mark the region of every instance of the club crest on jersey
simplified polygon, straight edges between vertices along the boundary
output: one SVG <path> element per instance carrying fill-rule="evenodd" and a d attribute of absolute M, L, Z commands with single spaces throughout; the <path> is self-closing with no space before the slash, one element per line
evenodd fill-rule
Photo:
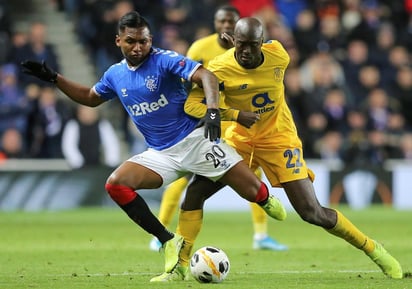
<path fill-rule="evenodd" d="M 127 89 L 126 88 L 122 88 L 121 91 L 122 97 L 127 97 L 128 96 Z"/>
<path fill-rule="evenodd" d="M 152 92 L 156 90 L 158 87 L 158 78 L 152 75 L 153 76 L 147 76 L 145 80 L 145 84 L 148 90 Z"/>
<path fill-rule="evenodd" d="M 281 68 L 278 67 L 274 69 L 274 77 L 276 82 L 281 82 L 283 78 L 283 72 Z"/>
<path fill-rule="evenodd" d="M 182 67 L 184 67 L 186 64 L 186 58 L 183 58 L 183 59 L 179 61 L 179 65 Z"/>

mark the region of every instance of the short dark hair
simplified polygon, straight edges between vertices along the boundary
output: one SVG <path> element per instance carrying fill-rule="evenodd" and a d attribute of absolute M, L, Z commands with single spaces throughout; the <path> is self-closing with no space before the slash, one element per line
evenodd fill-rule
<path fill-rule="evenodd" d="M 146 27 L 150 30 L 150 26 L 146 19 L 140 15 L 137 11 L 132 11 L 127 13 L 121 17 L 118 23 L 118 31 L 120 32 L 124 32 L 126 28 L 126 27 L 130 27 L 137 28 Z"/>
<path fill-rule="evenodd" d="M 219 6 L 217 10 L 216 11 L 216 12 L 222 10 L 227 12 L 231 12 L 236 14 L 236 15 L 240 17 L 240 11 L 234 6 L 228 4 L 224 4 L 224 5 Z"/>

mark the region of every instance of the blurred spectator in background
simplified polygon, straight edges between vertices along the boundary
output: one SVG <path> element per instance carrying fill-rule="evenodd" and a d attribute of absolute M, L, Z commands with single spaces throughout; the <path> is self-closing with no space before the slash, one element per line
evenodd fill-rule
<path fill-rule="evenodd" d="M 11 60 L 15 65 L 19 67 L 21 62 L 26 60 L 31 59 L 39 61 L 46 61 L 51 68 L 61 71 L 59 65 L 58 58 L 53 44 L 47 42 L 47 28 L 45 24 L 39 21 L 35 21 L 30 24 L 28 39 L 27 43 L 20 47 L 15 47 L 11 55 Z M 19 75 L 19 79 L 24 86 L 30 83 L 36 83 L 40 86 L 45 86 L 44 82 L 40 81 L 21 72 Z"/>
<path fill-rule="evenodd" d="M 376 44 L 370 50 L 370 62 L 377 66 L 380 71 L 381 76 L 382 80 L 381 79 L 382 86 L 386 87 L 391 81 L 395 72 L 395 68 L 390 67 L 389 56 L 391 49 L 395 46 L 396 42 L 396 34 L 393 25 L 387 22 L 383 22 L 379 27 L 377 33 Z"/>
<path fill-rule="evenodd" d="M 361 19 L 358 24 L 351 29 L 348 34 L 348 40 L 361 39 L 367 43 L 368 47 L 372 47 L 375 45 L 376 37 L 379 28 L 381 23 L 382 10 L 379 4 L 379 0 L 362 0 L 360 6 L 360 13 Z"/>
<path fill-rule="evenodd" d="M 296 24 L 292 30 L 301 59 L 304 60 L 308 58 L 316 52 L 317 52 L 320 37 L 320 33 L 317 26 L 316 17 L 315 12 L 309 9 L 300 11 L 296 18 Z"/>
<path fill-rule="evenodd" d="M 67 103 L 58 97 L 56 88 L 46 86 L 38 90 L 39 94 L 35 100 L 35 107 L 31 116 L 30 131 L 31 131 L 30 148 L 31 157 L 36 158 L 63 158 L 61 147 L 61 141 L 63 129 L 66 123 L 71 117 L 71 110 Z M 34 91 L 37 88 L 33 87 Z"/>
<path fill-rule="evenodd" d="M 369 49 L 367 45 L 364 41 L 360 40 L 353 40 L 348 42 L 346 46 L 346 54 L 344 58 L 340 62 L 341 66 L 343 70 L 347 86 L 355 102 L 355 106 L 357 104 L 356 97 L 360 85 L 359 82 L 359 73 L 361 69 L 364 65 L 368 64 L 369 60 Z"/>
<path fill-rule="evenodd" d="M 0 65 L 5 63 L 7 60 L 7 58 L 11 49 L 11 40 L 13 32 L 13 24 L 11 18 L 10 12 L 10 8 L 6 0 L 0 0 Z"/>
<path fill-rule="evenodd" d="M 28 43 L 28 34 L 23 30 L 15 30 L 13 34 L 11 40 L 11 44 L 10 42 L 11 48 L 8 56 L 8 60 L 11 62 L 12 62 L 13 54 L 15 51 L 20 49 Z"/>
<path fill-rule="evenodd" d="M 344 91 L 338 88 L 331 88 L 326 94 L 323 103 L 321 111 L 326 118 L 327 122 L 326 131 L 338 131 L 343 134 L 347 133 L 348 128 L 347 123 L 347 113 L 350 108 L 347 97 Z"/>
<path fill-rule="evenodd" d="M 344 164 L 342 155 L 343 147 L 344 136 L 340 131 L 336 130 L 329 130 L 324 134 L 322 138 L 317 141 L 315 145 L 315 150 L 319 156 L 320 159 L 332 169 L 341 169 Z"/>
<path fill-rule="evenodd" d="M 341 17 L 342 29 L 343 33 L 347 36 L 349 32 L 353 30 L 361 21 L 362 17 L 360 9 L 361 1 L 363 0 L 342 0 L 341 11 Z"/>
<path fill-rule="evenodd" d="M 404 122 L 399 113 L 400 110 L 399 103 L 388 95 L 384 89 L 378 88 L 374 88 L 367 96 L 367 101 L 363 106 L 367 119 L 367 127 L 369 132 L 368 137 L 370 143 L 373 149 L 373 154 L 371 160 L 370 158 L 371 163 L 379 165 L 391 157 L 391 154 L 397 154 L 394 147 L 399 145 L 396 138 L 394 140 L 390 138 L 391 134 L 395 137 L 397 132 L 404 130 Z"/>
<path fill-rule="evenodd" d="M 402 66 L 396 73 L 394 82 L 392 84 L 389 89 L 389 94 L 399 101 L 400 105 L 401 112 L 406 121 L 405 125 L 407 130 L 412 131 L 412 66 Z"/>
<path fill-rule="evenodd" d="M 4 133 L 7 129 L 13 128 L 19 131 L 19 134 L 26 135 L 28 116 L 32 108 L 30 103 L 26 97 L 24 89 L 19 85 L 17 74 L 17 67 L 13 64 L 7 64 L 0 67 L 0 135 Z"/>
<path fill-rule="evenodd" d="M 0 162 L 9 159 L 20 158 L 27 157 L 24 150 L 23 139 L 21 132 L 13 128 L 9 128 L 0 135 Z"/>
<path fill-rule="evenodd" d="M 305 133 L 304 145 L 306 157 L 314 157 L 319 158 L 319 154 L 316 152 L 315 145 L 318 140 L 325 134 L 328 128 L 328 117 L 331 117 L 330 122 L 334 118 L 342 117 L 337 114 L 344 114 L 345 107 L 342 107 L 342 105 L 347 106 L 351 105 L 351 100 L 345 97 L 348 95 L 343 71 L 339 63 L 329 54 L 325 52 L 319 52 L 308 59 L 300 66 L 301 74 L 302 88 L 308 96 L 302 99 L 305 117 L 307 125 L 307 129 Z M 330 90 L 337 90 L 341 90 L 346 99 L 341 101 L 340 107 L 332 107 L 332 103 L 324 103 Z M 334 106 L 338 103 L 333 103 Z M 339 108 L 341 111 L 337 112 Z"/>
<path fill-rule="evenodd" d="M 347 90 L 344 73 L 342 68 L 338 62 L 329 54 L 325 52 L 318 52 L 305 61 L 300 67 L 302 75 L 301 79 L 303 88 L 309 96 L 306 104 L 309 111 L 315 111 L 321 109 L 325 96 L 329 89 L 334 88 L 339 88 L 345 91 Z"/>
<path fill-rule="evenodd" d="M 120 145 L 120 141 L 113 127 L 109 121 L 101 117 L 97 109 L 81 105 L 76 106 L 76 115 L 74 119 L 69 120 L 64 128 L 62 136 L 62 150 L 64 157 L 71 168 L 76 169 L 88 167 L 105 166 L 113 168 L 119 165 L 121 160 Z"/>
<path fill-rule="evenodd" d="M 307 94 L 303 89 L 301 83 L 301 77 L 300 73 L 299 68 L 293 67 L 287 69 L 285 73 L 285 80 L 284 78 L 285 86 L 285 92 L 286 100 L 290 108 L 295 121 L 295 123 L 298 129 L 298 132 L 303 142 L 305 138 L 306 126 L 306 111 L 304 105 L 304 99 L 307 98 Z"/>
<path fill-rule="evenodd" d="M 332 13 L 324 16 L 320 19 L 319 24 L 319 34 L 320 38 L 317 44 L 317 49 L 320 51 L 327 52 L 333 56 L 337 59 L 339 59 L 342 57 L 343 51 L 342 51 L 345 45 L 346 41 L 345 35 L 343 33 L 340 22 L 339 15 L 333 14 Z"/>
<path fill-rule="evenodd" d="M 117 27 L 119 19 L 126 13 L 134 10 L 134 6 L 132 2 L 127 0 L 122 0 L 115 2 L 102 11 L 100 22 L 98 25 L 99 28 L 96 32 L 95 41 L 94 39 L 95 51 L 93 57 L 95 57 L 95 64 L 97 71 L 97 75 L 100 77 L 111 65 L 120 61 L 124 57 L 116 45 L 114 39 L 117 32 Z"/>
<path fill-rule="evenodd" d="M 367 124 L 369 130 L 374 130 L 385 131 L 388 129 L 389 119 L 390 115 L 398 112 L 400 108 L 398 102 L 394 99 L 388 96 L 385 90 L 380 88 L 375 88 L 370 91 L 367 95 L 367 101 L 363 104 L 363 108 L 366 114 L 367 118 Z"/>
<path fill-rule="evenodd" d="M 380 88 L 381 82 L 381 76 L 380 71 L 376 65 L 370 64 L 366 64 L 359 68 L 359 72 L 357 76 L 357 80 L 355 80 L 355 84 L 352 85 L 351 93 L 353 97 L 355 106 L 360 107 L 366 103 L 368 94 L 374 89 Z"/>
<path fill-rule="evenodd" d="M 343 151 L 343 159 L 345 163 L 348 167 L 361 167 L 366 166 L 369 164 L 372 153 L 371 145 L 368 140 L 367 123 L 367 118 L 365 114 L 362 110 L 356 108 L 349 111 L 347 117 L 347 122 L 349 129 L 344 142 Z"/>

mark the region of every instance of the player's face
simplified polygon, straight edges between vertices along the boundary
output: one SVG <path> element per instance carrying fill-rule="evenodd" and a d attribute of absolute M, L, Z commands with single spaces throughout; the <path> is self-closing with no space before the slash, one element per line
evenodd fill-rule
<path fill-rule="evenodd" d="M 148 28 L 147 27 L 137 28 L 126 27 L 125 31 L 121 32 L 116 38 L 116 44 L 121 50 L 128 64 L 132 66 L 136 66 L 142 62 L 147 56 L 150 52 L 150 48 L 152 47 L 152 37 Z"/>
<path fill-rule="evenodd" d="M 240 34 L 235 34 L 235 57 L 238 63 L 243 67 L 247 69 L 257 68 L 262 62 L 263 58 L 261 50 L 262 45 L 263 41 L 263 37 L 257 37 L 252 34 L 247 35 L 238 33 Z"/>
<path fill-rule="evenodd" d="M 232 35 L 234 30 L 235 25 L 239 17 L 237 14 L 229 11 L 222 10 L 218 10 L 215 15 L 214 21 L 215 29 L 217 33 L 221 34 L 225 32 Z"/>

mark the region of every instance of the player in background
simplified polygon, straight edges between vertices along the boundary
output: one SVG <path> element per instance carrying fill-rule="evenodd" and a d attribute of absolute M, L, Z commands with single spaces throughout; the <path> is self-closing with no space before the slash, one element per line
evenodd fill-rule
<path fill-rule="evenodd" d="M 126 13 L 119 21 L 118 30 L 115 40 L 116 45 L 121 49 L 124 59 L 108 68 L 100 80 L 92 88 L 73 82 L 49 68 L 45 62 L 25 61 L 22 64 L 24 72 L 54 84 L 73 101 L 91 107 L 95 107 L 113 99 L 119 100 L 138 129 L 142 133 L 149 148 L 142 153 L 133 156 L 116 168 L 108 178 L 105 187 L 109 195 L 130 218 L 145 231 L 155 236 L 161 241 L 165 255 L 165 272 L 171 272 L 177 265 L 179 253 L 184 242 L 182 237 L 167 230 L 151 211 L 144 199 L 136 192 L 140 189 L 154 189 L 171 182 L 188 173 L 200 174 L 214 181 L 218 180 L 229 185 L 248 201 L 257 202 L 274 218 L 282 220 L 286 217 L 286 212 L 280 201 L 270 195 L 266 186 L 248 167 L 234 149 L 222 141 L 219 142 L 220 134 L 219 95 L 217 78 L 200 64 L 172 51 L 152 47 L 152 37 L 148 22 L 135 11 Z M 184 113 L 184 103 L 188 96 L 181 78 L 201 85 L 205 92 L 207 112 L 200 122 Z"/>
<path fill-rule="evenodd" d="M 252 170 L 261 167 L 273 187 L 282 187 L 295 210 L 304 221 L 322 228 L 327 232 L 343 239 L 356 248 L 364 252 L 390 278 L 399 279 L 403 278 L 402 268 L 396 259 L 387 252 L 381 244 L 364 234 L 339 211 L 321 206 L 316 196 L 313 184 L 314 174 L 307 166 L 303 157 L 302 145 L 284 95 L 284 75 L 290 59 L 280 42 L 273 40 L 263 43 L 263 26 L 256 18 L 242 18 L 236 23 L 234 37 L 234 48 L 210 61 L 208 68 L 218 77 L 222 96 L 221 103 L 239 111 L 249 111 L 259 116 L 250 128 L 234 122 L 226 131 L 224 139 L 240 153 L 246 162 L 250 162 Z M 185 238 L 185 243 L 193 245 L 201 227 L 201 221 L 197 222 L 198 230 L 195 230 L 194 223 L 186 216 L 196 214 L 201 216 L 204 201 L 224 186 L 219 182 L 212 182 L 201 176 L 196 175 L 187 189 L 179 217 L 177 232 Z M 189 265 L 191 248 L 185 245 L 181 252 L 178 266 L 171 273 L 163 273 L 163 280 L 184 280 L 188 277 L 183 273 Z M 195 117 L 201 117 L 207 109 L 197 96 L 192 98 L 198 91 L 193 90 L 189 96 L 185 106 L 185 111 Z"/>
<path fill-rule="evenodd" d="M 216 33 L 211 34 L 196 41 L 189 47 L 187 55 L 190 59 L 201 62 L 207 68 L 209 61 L 233 47 L 233 42 L 230 38 L 233 33 L 235 25 L 239 17 L 239 12 L 235 7 L 228 5 L 223 5 L 216 10 L 214 17 L 214 25 Z M 280 243 L 268 235 L 268 221 L 266 213 L 260 207 L 254 203 L 250 203 L 251 209 L 254 232 L 253 241 L 253 249 L 264 249 L 281 251 L 289 249 L 286 245 Z M 161 202 L 158 216 L 159 220 L 165 227 L 169 226 L 178 208 L 182 194 L 186 188 L 190 178 L 190 175 L 181 178 L 171 184 L 164 190 Z M 154 237 L 149 244 L 150 250 L 158 251 L 161 243 Z M 231 121 L 222 121 L 222 134 L 229 125 Z M 230 116 L 230 120 L 237 120 L 238 112 L 234 112 L 234 115 Z M 262 178 L 262 172 L 258 168 L 255 172 L 258 177 Z M 201 217 L 192 216 L 201 220 Z"/>

